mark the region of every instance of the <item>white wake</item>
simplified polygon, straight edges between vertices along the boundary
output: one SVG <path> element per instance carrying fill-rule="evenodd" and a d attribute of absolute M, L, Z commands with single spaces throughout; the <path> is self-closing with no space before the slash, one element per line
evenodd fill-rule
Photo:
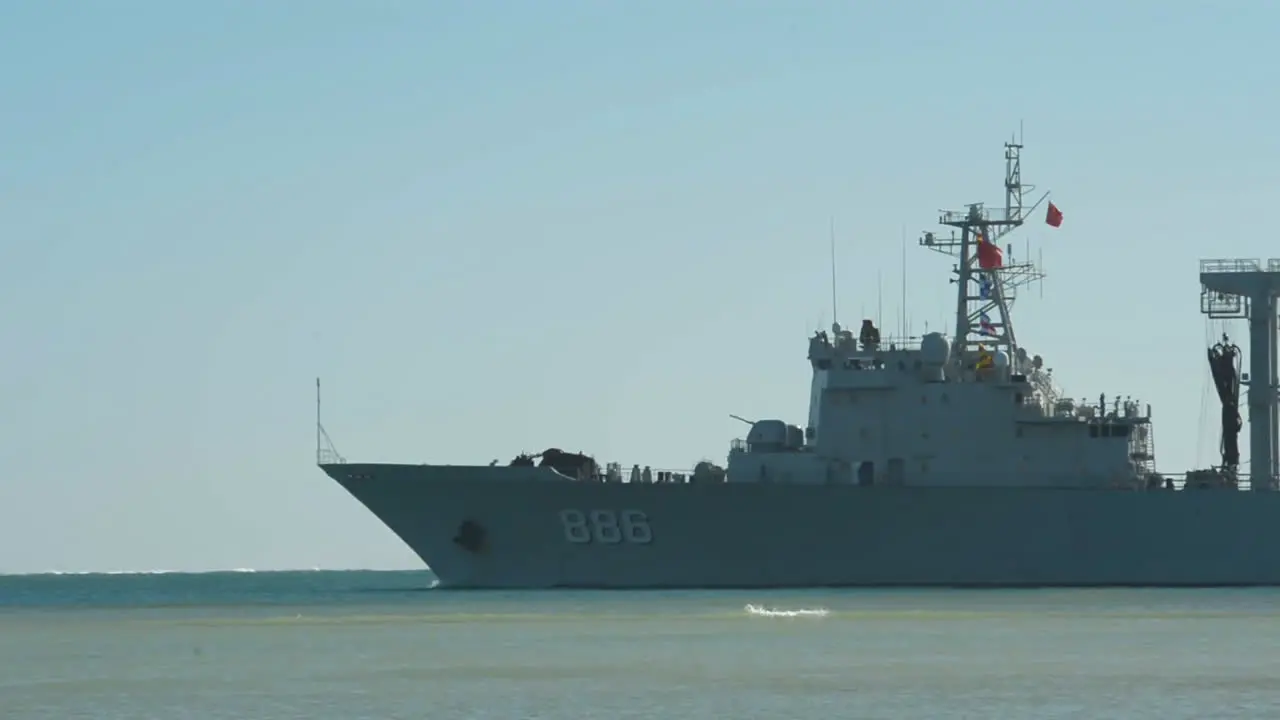
<path fill-rule="evenodd" d="M 828 616 L 830 612 L 825 608 L 811 608 L 789 609 L 771 608 L 753 604 L 747 604 L 744 609 L 749 615 L 761 617 L 782 618 L 819 618 Z"/>

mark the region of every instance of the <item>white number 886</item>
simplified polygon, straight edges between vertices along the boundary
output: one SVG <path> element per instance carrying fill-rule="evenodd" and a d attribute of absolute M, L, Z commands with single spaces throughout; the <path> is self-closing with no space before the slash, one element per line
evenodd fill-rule
<path fill-rule="evenodd" d="M 565 509 L 559 513 L 566 541 L 575 544 L 589 544 L 594 543 L 612 545 L 624 543 L 631 544 L 648 544 L 652 542 L 653 536 L 645 513 L 639 510 L 630 509 L 624 510 L 619 514 L 611 510 L 592 510 L 586 513 L 576 509 Z"/>

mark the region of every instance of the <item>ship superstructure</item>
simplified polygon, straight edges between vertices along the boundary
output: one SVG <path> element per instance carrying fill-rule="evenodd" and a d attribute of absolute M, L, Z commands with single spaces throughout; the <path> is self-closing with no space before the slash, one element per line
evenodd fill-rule
<path fill-rule="evenodd" d="M 884 342 L 872 320 L 863 320 L 857 334 L 836 324 L 810 338 L 808 351 L 813 377 L 808 425 L 802 430 L 775 419 L 756 422 L 744 442 L 734 443 L 728 460 L 729 482 L 854 483 L 858 485 L 1084 487 L 1145 486 L 1162 482 L 1155 474 L 1150 408 L 1133 399 L 1101 396 L 1092 402 L 1066 398 L 1055 387 L 1050 369 L 1016 340 L 1012 306 L 1016 289 L 1043 276 L 1031 261 L 1011 262 L 1012 246 L 1002 250 L 999 242 L 1023 223 L 1020 143 L 1006 143 L 1006 206 L 995 211 L 976 203 L 961 211 L 942 211 L 939 222 L 954 229 L 948 238 L 925 232 L 919 245 L 954 257 L 956 299 L 954 334 L 926 333 L 923 337 Z"/>

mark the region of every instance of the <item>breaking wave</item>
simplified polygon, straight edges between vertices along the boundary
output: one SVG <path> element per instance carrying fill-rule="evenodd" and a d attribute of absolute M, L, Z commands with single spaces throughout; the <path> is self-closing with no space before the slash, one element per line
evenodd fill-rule
<path fill-rule="evenodd" d="M 743 610 L 750 615 L 760 617 L 783 618 L 818 618 L 827 617 L 830 613 L 828 609 L 820 607 L 816 608 L 785 609 L 775 608 L 752 604 L 747 604 Z"/>

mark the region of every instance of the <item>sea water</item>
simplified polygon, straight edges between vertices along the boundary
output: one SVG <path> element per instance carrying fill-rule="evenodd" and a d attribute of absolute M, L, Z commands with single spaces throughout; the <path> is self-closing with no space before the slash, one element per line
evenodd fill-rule
<path fill-rule="evenodd" d="M 0 576 L 0 718 L 7 720 L 97 718 L 116 720 L 150 718 L 355 720 L 360 718 L 469 719 L 565 718 L 653 719 L 1012 718 L 1280 718 L 1280 592 L 1271 590 L 782 591 L 770 592 L 468 592 L 431 589 L 426 573 L 335 572 L 247 573 Z"/>

